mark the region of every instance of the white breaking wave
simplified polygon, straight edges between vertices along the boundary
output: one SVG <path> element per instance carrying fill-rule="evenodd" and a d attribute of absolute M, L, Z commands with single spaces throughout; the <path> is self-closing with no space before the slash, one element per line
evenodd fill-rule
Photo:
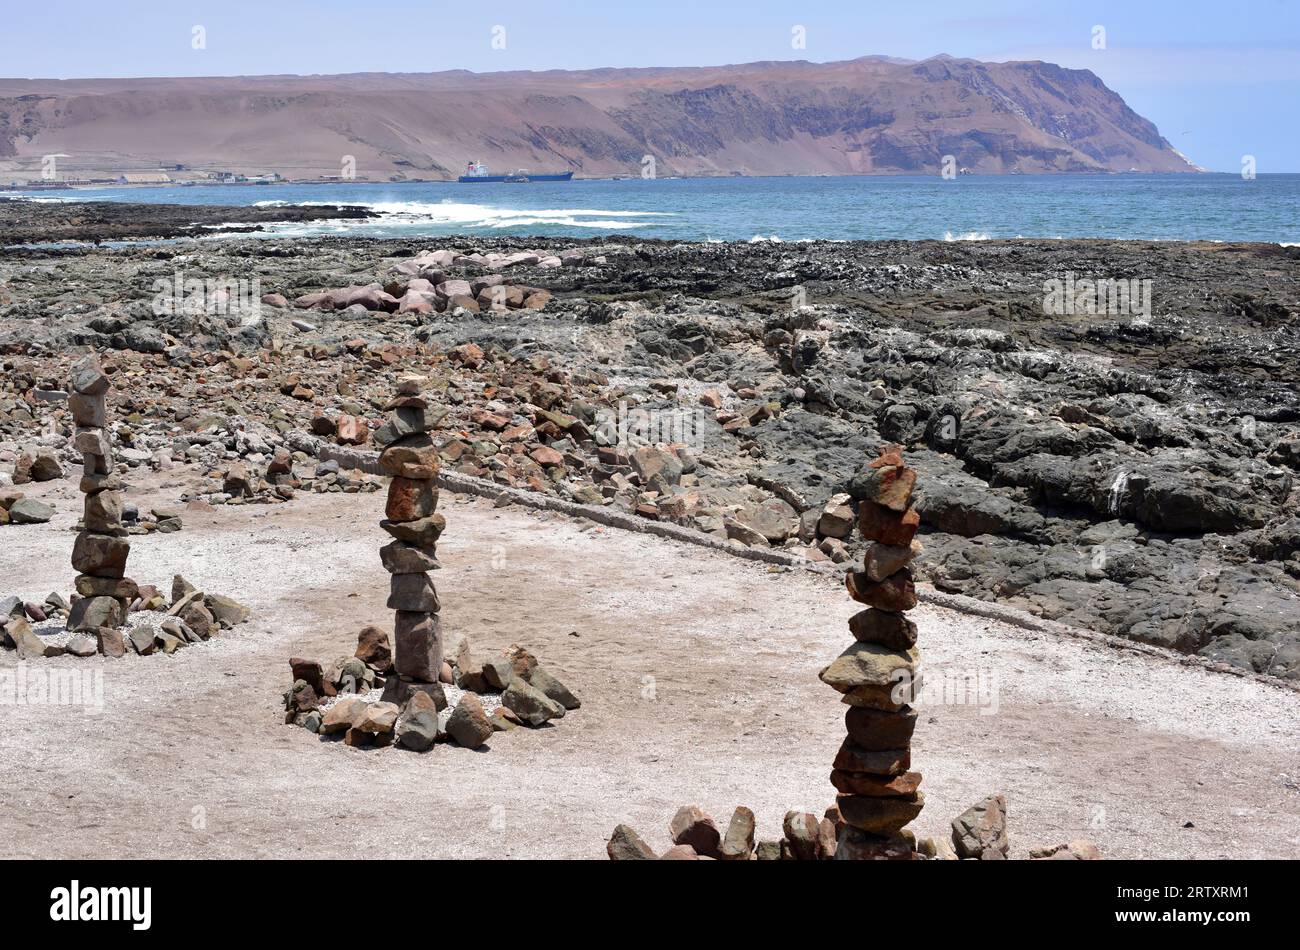
<path fill-rule="evenodd" d="M 950 231 L 946 231 L 943 238 L 944 242 L 973 241 L 980 241 L 991 240 L 990 235 L 986 232 L 971 231 L 963 234 L 957 235 Z"/>
<path fill-rule="evenodd" d="M 608 217 L 672 217 L 673 213 L 625 210 L 583 209 L 525 209 L 495 208 L 485 205 L 444 200 L 436 203 L 408 202 L 381 202 L 365 203 L 364 206 L 385 214 L 407 214 L 453 221 L 467 221 L 481 218 L 485 220 L 532 215 L 546 217 L 570 215 Z M 346 202 L 328 202 L 336 205 Z"/>
<path fill-rule="evenodd" d="M 368 208 L 381 216 L 373 219 L 333 219 L 315 222 L 272 224 L 265 225 L 268 232 L 281 236 L 306 236 L 314 234 L 376 231 L 387 232 L 418 232 L 429 228 L 467 230 L 549 226 L 606 230 L 629 230 L 656 226 L 661 223 L 652 219 L 674 217 L 672 212 L 595 209 L 586 208 L 556 209 L 503 208 L 448 200 L 440 202 L 354 202 L 336 200 L 303 202 L 299 206 L 352 205 Z M 284 204 L 263 201 L 263 205 Z"/>
<path fill-rule="evenodd" d="M 97 197 L 92 198 L 45 196 L 16 195 L 2 195 L 3 200 L 31 203 L 47 203 L 51 204 L 83 202 L 100 199 Z"/>

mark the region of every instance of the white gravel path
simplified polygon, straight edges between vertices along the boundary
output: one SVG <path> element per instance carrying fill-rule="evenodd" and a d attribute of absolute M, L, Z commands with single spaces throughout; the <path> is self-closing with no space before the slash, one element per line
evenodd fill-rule
<path fill-rule="evenodd" d="M 328 660 L 350 650 L 362 625 L 387 622 L 385 577 L 377 555 L 382 496 L 305 496 L 289 505 L 186 513 L 186 530 L 134 542 L 130 575 L 164 587 L 177 570 L 201 587 L 235 596 L 255 609 L 252 622 L 171 656 L 35 661 L 51 669 L 89 663 L 104 671 L 104 708 L 10 706 L 0 711 L 0 856 L 600 857 L 613 825 L 627 820 L 655 846 L 667 847 L 666 824 L 677 805 L 697 801 L 723 823 L 738 803 L 755 809 L 761 837 L 774 837 L 787 808 L 822 810 L 834 796 L 826 776 L 842 733 L 842 707 L 815 674 L 850 641 L 844 624 L 855 608 L 832 578 L 782 570 L 667 541 L 443 495 L 449 526 L 440 549 L 444 622 L 467 634 L 480 652 L 525 644 L 583 699 L 583 707 L 551 728 L 497 734 L 483 751 L 440 746 L 427 755 L 348 748 L 282 724 L 280 706 L 292 654 Z M 1003 623 L 925 605 L 916 611 L 928 681 L 942 684 L 973 676 L 986 692 L 973 703 L 925 705 L 913 749 L 928 797 L 918 832 L 941 835 L 954 815 L 989 792 L 1008 795 L 1014 852 L 1083 835 L 1114 857 L 1300 857 L 1300 694 L 1094 643 L 1029 632 Z M 3 530 L 6 590 L 37 601 L 72 584 L 65 505 L 52 525 Z M 17 662 L 4 652 L 0 673 Z"/>

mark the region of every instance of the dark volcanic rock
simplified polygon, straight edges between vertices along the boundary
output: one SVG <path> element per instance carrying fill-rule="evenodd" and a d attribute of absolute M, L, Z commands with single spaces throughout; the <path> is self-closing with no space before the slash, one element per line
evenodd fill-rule
<path fill-rule="evenodd" d="M 1273 246 L 1091 241 L 696 243 L 479 237 L 413 241 L 233 239 L 184 245 L 186 274 L 258 276 L 264 292 L 328 302 L 300 328 L 271 305 L 254 321 L 214 312 L 155 315 L 150 284 L 175 277 L 179 246 L 8 250 L 0 266 L 0 438 L 24 446 L 58 419 L 34 394 L 60 378 L 69 347 L 108 349 L 125 370 L 120 419 L 133 414 L 137 445 L 225 467 L 233 456 L 271 458 L 301 430 L 334 439 L 342 415 L 376 425 L 400 367 L 422 363 L 439 382 L 436 404 L 449 412 L 422 451 L 424 464 L 657 519 L 862 570 L 863 540 L 842 536 L 847 514 L 906 545 L 917 526 L 925 553 L 912 564 L 917 583 L 1019 607 L 1038 615 L 1284 677 L 1300 678 L 1300 393 L 1300 249 Z M 138 220 L 153 235 L 211 219 L 194 208 L 55 206 L 3 203 L 0 227 L 20 237 L 118 237 Z M 481 282 L 498 274 L 509 288 L 541 287 L 553 295 L 543 310 L 391 313 L 334 306 L 336 292 L 380 305 L 449 281 Z M 1045 313 L 1044 283 L 1068 273 L 1156 279 L 1150 315 Z M 828 500 L 852 490 L 861 463 L 897 441 L 919 474 L 913 516 L 849 502 L 817 533 Z M 620 407 L 654 417 L 690 413 L 690 432 L 616 445 Z M 399 541 L 420 547 L 419 564 L 390 559 L 388 567 L 432 569 L 441 518 L 384 526 Z M 309 490 L 356 491 L 357 477 L 324 463 Z M 541 268 L 535 250 L 570 255 L 561 267 Z M 519 264 L 486 268 L 487 254 L 519 255 Z M 426 248 L 447 251 L 437 262 L 415 256 Z"/>

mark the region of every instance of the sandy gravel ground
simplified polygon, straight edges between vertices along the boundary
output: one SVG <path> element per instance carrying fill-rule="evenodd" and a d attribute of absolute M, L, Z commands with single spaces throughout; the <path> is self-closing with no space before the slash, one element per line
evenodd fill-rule
<path fill-rule="evenodd" d="M 425 756 L 394 750 L 354 750 L 282 724 L 280 703 L 293 653 L 327 660 L 352 650 L 361 625 L 387 622 L 386 579 L 378 558 L 382 496 L 306 496 L 290 505 L 187 512 L 184 532 L 136 539 L 129 574 L 162 587 L 177 570 L 202 588 L 233 595 L 255 608 L 250 624 L 172 657 L 35 661 L 27 667 L 103 669 L 104 707 L 0 706 L 0 857 L 604 857 L 603 845 L 615 823 L 629 821 L 656 847 L 667 847 L 667 821 L 679 803 L 698 802 L 724 823 L 737 803 L 755 809 L 761 837 L 777 837 L 782 815 L 792 806 L 821 812 L 833 797 L 828 768 L 842 734 L 842 707 L 815 675 L 849 640 L 845 622 L 855 608 L 831 579 L 780 570 L 705 550 L 443 494 L 449 529 L 440 548 L 444 622 L 466 632 L 482 650 L 525 643 L 583 699 L 583 707 L 550 729 L 496 735 L 488 752 L 441 745 Z M 944 834 L 953 815 L 992 791 L 1008 795 L 1013 852 L 1085 835 L 1111 857 L 1300 857 L 1300 694 L 1253 682 L 934 608 L 916 611 L 930 684 L 956 674 L 982 676 L 985 702 L 926 704 L 914 743 L 914 766 L 924 772 L 928 803 L 916 826 L 921 834 Z M 72 586 L 69 527 L 78 501 L 70 481 L 28 494 L 55 498 L 61 513 L 51 525 L 0 529 L 1 591 L 37 599 Z M 172 504 L 177 492 L 154 477 L 155 502 Z M 13 669 L 16 655 L 4 652 L 0 669 Z"/>

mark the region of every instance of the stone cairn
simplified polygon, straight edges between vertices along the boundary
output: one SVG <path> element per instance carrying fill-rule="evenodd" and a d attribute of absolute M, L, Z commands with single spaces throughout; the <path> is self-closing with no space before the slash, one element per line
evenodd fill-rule
<path fill-rule="evenodd" d="M 419 375 L 400 378 L 396 395 L 385 408 L 388 417 L 372 438 L 382 449 L 377 463 L 380 473 L 391 478 L 382 528 L 394 539 L 380 549 L 382 563 L 391 576 L 388 607 L 396 612 L 391 650 L 386 633 L 372 626 L 362 630 L 354 657 L 342 657 L 326 668 L 316 661 L 298 657 L 289 659 L 295 682 L 285 695 L 286 721 L 326 736 L 342 733 L 346 745 L 398 746 L 425 753 L 445 737 L 466 748 L 480 748 L 495 731 L 507 731 L 521 724 L 537 727 L 580 706 L 578 699 L 525 649 L 515 646 L 500 658 L 478 663 L 461 635 L 447 652 L 440 620 L 440 601 L 429 572 L 440 568 L 435 548 L 446 521 L 437 511 L 440 452 L 430 434 L 447 412 L 430 407 L 422 394 L 428 381 Z M 462 695 L 443 723 L 438 714 L 449 706 L 442 683 L 454 684 Z M 500 705 L 489 715 L 478 693 L 500 692 Z M 372 703 L 364 696 L 373 686 L 383 685 L 381 700 Z M 321 698 L 352 694 L 322 709 Z"/>
<path fill-rule="evenodd" d="M 858 502 L 856 521 L 867 546 L 862 570 L 845 576 L 850 597 L 868 607 L 848 621 L 856 642 L 820 673 L 820 678 L 844 696 L 847 734 L 834 761 L 831 778 L 838 798 L 821 819 L 809 812 L 789 811 L 783 818 L 781 839 L 755 841 L 755 813 L 742 805 L 736 809 L 724 835 L 713 818 L 697 805 L 682 805 L 668 826 L 673 846 L 660 855 L 628 825 L 617 825 L 605 848 L 611 860 L 1006 860 L 1009 854 L 1004 796 L 989 796 L 951 821 L 952 843 L 930 837 L 919 841 L 906 826 L 920 814 L 924 803 L 920 773 L 910 771 L 910 744 L 917 717 L 913 704 L 920 686 L 917 626 L 904 615 L 918 603 L 909 564 L 922 552 L 916 537 L 920 517 L 910 503 L 917 475 L 901 457 L 901 446 L 889 445 L 851 482 L 849 496 Z M 1080 839 L 1028 852 L 1030 859 L 1093 860 L 1102 856 L 1094 842 Z"/>
<path fill-rule="evenodd" d="M 915 836 L 903 828 L 922 811 L 924 796 L 918 789 L 922 776 L 910 769 L 910 742 L 918 715 L 911 705 L 919 688 L 917 626 L 904 614 L 918 603 L 909 564 L 922 550 L 915 537 L 920 517 L 910 503 L 917 474 L 904 463 L 900 446 L 889 445 L 853 480 L 849 492 L 858 502 L 857 523 L 863 539 L 868 542 L 862 570 L 845 575 L 849 596 L 868 607 L 851 618 L 848 624 L 856 642 L 820 673 L 821 679 L 844 696 L 847 734 L 834 761 L 831 782 L 838 791 L 837 806 L 842 823 L 835 852 L 837 859 L 909 859 L 917 856 Z"/>
<path fill-rule="evenodd" d="M 410 375 L 399 380 L 396 397 L 387 405 L 388 419 L 375 433 L 375 441 L 383 447 L 379 460 L 380 471 L 391 478 L 382 528 L 394 539 L 380 550 L 383 566 L 391 574 L 388 607 L 396 612 L 393 643 L 393 673 L 386 681 L 382 701 L 403 706 L 415 691 L 427 693 L 439 710 L 447 705 L 439 678 L 443 664 L 443 639 L 439 614 L 440 602 L 429 572 L 439 568 L 435 545 L 445 527 L 445 518 L 437 513 L 439 460 L 438 450 L 429 432 L 438 418 L 421 394 L 427 379 Z"/>
<path fill-rule="evenodd" d="M 850 484 L 850 495 L 858 502 L 857 525 L 867 546 L 862 570 L 845 575 L 851 598 L 868 606 L 848 621 L 856 642 L 820 673 L 820 678 L 844 696 L 847 734 L 834 761 L 831 782 L 840 794 L 823 819 L 806 812 L 790 811 L 784 816 L 782 840 L 754 842 L 754 812 L 738 807 L 724 837 L 711 817 L 695 805 L 682 806 L 669 826 L 674 846 L 658 859 L 813 860 L 918 859 L 935 855 L 918 850 L 915 834 L 903 828 L 920 814 L 924 800 L 919 788 L 921 774 L 910 771 L 910 742 L 917 715 L 911 704 L 918 686 L 917 626 L 904 615 L 918 603 L 909 564 L 922 550 L 915 538 L 920 516 L 910 504 L 917 474 L 904 464 L 899 446 L 889 445 Z M 655 852 L 630 827 L 619 825 L 607 845 L 607 854 L 614 860 L 655 858 Z"/>
<path fill-rule="evenodd" d="M 79 488 L 85 494 L 83 528 L 76 537 L 71 559 L 78 576 L 74 585 L 80 597 L 72 606 L 67 624 L 69 630 L 95 632 L 100 638 L 101 653 L 105 648 L 103 631 L 112 632 L 123 625 L 132 601 L 138 596 L 138 585 L 124 575 L 130 547 L 123 521 L 123 499 L 121 478 L 116 474 L 110 435 L 107 426 L 106 395 L 110 387 L 108 378 L 93 356 L 88 356 L 73 364 L 68 402 L 76 427 L 73 445 L 82 454 L 84 466 Z"/>

